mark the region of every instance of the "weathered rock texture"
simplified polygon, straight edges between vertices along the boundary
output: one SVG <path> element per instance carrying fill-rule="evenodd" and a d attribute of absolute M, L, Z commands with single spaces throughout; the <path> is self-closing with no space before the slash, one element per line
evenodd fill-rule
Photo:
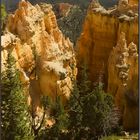
<path fill-rule="evenodd" d="M 129 0 L 129 4 L 132 5 L 136 4 L 137 6 L 139 2 L 138 0 Z"/>
<path fill-rule="evenodd" d="M 105 87 L 105 90 L 112 93 L 115 97 L 116 103 L 120 108 L 123 115 L 123 124 L 126 129 L 136 128 L 138 124 L 138 117 L 137 119 L 138 109 L 137 104 L 135 105 L 138 94 L 138 69 L 137 58 L 130 55 L 131 50 L 135 51 L 136 56 L 137 54 L 136 46 L 138 46 L 138 5 L 129 4 L 127 0 L 120 0 L 118 6 L 107 10 L 102 7 L 97 1 L 93 0 L 89 7 L 85 21 L 83 27 L 83 31 L 77 43 L 77 51 L 78 65 L 79 71 L 78 76 L 79 80 L 81 76 L 80 72 L 85 64 L 87 66 L 87 70 L 89 74 L 89 78 L 93 83 L 99 81 L 100 74 L 102 74 Z M 123 62 L 112 62 L 112 61 L 116 61 L 117 53 L 113 60 L 109 60 L 109 66 L 108 63 L 108 59 L 113 48 L 116 44 L 121 46 L 116 48 L 121 49 L 122 53 L 124 52 L 124 56 L 120 56 Z M 131 95 L 133 102 L 126 98 L 131 98 Z M 126 103 L 122 103 L 123 100 L 124 98 Z M 121 38 L 118 43 L 116 41 Z M 117 69 L 115 65 L 119 66 Z M 115 72 L 116 68 L 118 73 Z M 127 44 L 130 44 L 128 48 Z M 122 99 L 122 96 L 126 96 Z M 129 69 L 129 64 L 131 65 Z M 125 59 L 129 59 L 126 61 Z M 125 38 L 124 36 L 125 33 Z"/>
<path fill-rule="evenodd" d="M 38 111 L 40 104 L 40 95 L 46 95 L 50 96 L 54 101 L 56 96 L 56 95 L 60 95 L 63 101 L 65 101 L 69 98 L 70 92 L 72 88 L 72 78 L 75 78 L 77 73 L 76 69 L 76 65 L 75 56 L 73 50 L 73 46 L 71 42 L 63 36 L 57 25 L 56 18 L 52 10 L 52 6 L 47 4 L 44 8 L 37 5 L 33 6 L 28 2 L 22 1 L 19 3 L 19 7 L 14 14 L 9 15 L 6 27 L 7 27 L 7 31 L 5 33 L 2 37 L 2 64 L 4 63 L 7 57 L 7 53 L 12 49 L 12 54 L 15 58 L 17 63 L 16 62 L 17 67 L 21 72 L 21 80 L 25 85 L 30 94 L 29 99 L 29 104 L 33 104 L 33 110 Z M 2 66 L 3 70 L 4 70 L 4 65 Z"/>
<path fill-rule="evenodd" d="M 138 57 L 137 46 L 132 42 L 128 45 L 127 45 L 124 32 L 123 34 L 122 32 L 121 34 L 118 41 L 116 46 L 113 49 L 109 57 L 108 64 L 108 92 L 112 94 L 115 98 L 115 103 L 119 108 L 121 112 L 123 119 L 123 125 L 125 129 L 138 129 Z"/>
<path fill-rule="evenodd" d="M 85 63 L 87 65 L 90 79 L 94 82 L 98 81 L 98 79 L 100 71 L 104 71 L 104 80 L 106 88 L 107 86 L 107 68 L 108 68 L 107 64 L 109 55 L 113 47 L 114 46 L 115 46 L 119 36 L 120 36 L 121 31 L 122 32 L 126 33 L 126 37 L 127 43 L 129 43 L 133 41 L 135 44 L 138 44 L 138 12 L 137 14 L 138 7 L 134 6 L 130 6 L 128 3 L 125 8 L 119 8 L 123 5 L 119 5 L 109 10 L 105 10 L 98 2 L 94 1 L 90 4 L 85 21 L 83 27 L 83 31 L 77 43 L 77 46 L 79 69 L 81 65 Z"/>
<path fill-rule="evenodd" d="M 78 36 L 79 37 L 82 30 L 82 24 L 84 20 L 86 14 L 85 10 L 82 10 L 79 6 L 75 5 L 72 5 L 68 3 L 57 3 L 52 5 L 53 6 L 53 10 L 55 14 L 57 19 L 57 23 L 59 28 L 65 36 L 69 38 L 70 40 L 74 45 L 74 47 L 75 47 Z M 39 5 L 45 9 L 45 5 L 47 4 L 43 3 L 40 3 Z"/>

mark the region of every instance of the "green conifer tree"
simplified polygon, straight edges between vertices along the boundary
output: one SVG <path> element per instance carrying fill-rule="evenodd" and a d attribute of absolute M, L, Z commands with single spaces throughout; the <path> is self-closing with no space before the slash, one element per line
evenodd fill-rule
<path fill-rule="evenodd" d="M 67 108 L 69 117 L 68 119 L 69 123 L 68 130 L 69 134 L 68 132 L 68 138 L 78 139 L 80 138 L 80 134 L 82 129 L 82 122 L 83 116 L 82 107 L 83 105 L 80 97 L 80 93 L 78 88 L 77 85 L 76 80 L 74 83 L 74 87 L 72 93 L 71 91 L 71 96 L 69 100 L 68 105 L 67 104 L 68 110 Z"/>
<path fill-rule="evenodd" d="M 59 96 L 56 97 L 56 101 L 55 103 L 51 105 L 51 111 L 52 109 L 51 118 L 52 116 L 55 120 L 55 124 L 50 128 L 46 129 L 46 138 L 49 140 L 54 140 L 52 139 L 57 140 L 62 139 L 62 136 L 63 138 L 65 134 L 64 133 L 66 132 L 63 132 L 67 129 L 68 121 L 68 117 L 66 112 L 65 111 L 64 106 L 61 100 L 61 97 Z"/>
<path fill-rule="evenodd" d="M 7 15 L 6 11 L 5 6 L 4 4 L 1 4 L 1 31 L 4 30 L 4 24 L 6 23 L 4 23 Z"/>
<path fill-rule="evenodd" d="M 8 55 L 8 56 L 6 64 L 5 71 L 2 72 L 2 102 L 1 106 L 2 110 L 2 139 L 5 140 L 21 140 L 21 139 L 25 140 L 32 139 L 31 129 L 30 116 L 28 111 L 28 107 L 26 97 L 25 97 L 21 82 L 19 78 L 19 72 L 15 67 L 15 61 L 10 52 Z"/>
<path fill-rule="evenodd" d="M 61 140 L 65 139 L 70 140 L 78 140 L 82 139 L 91 140 L 96 140 L 101 138 L 102 136 L 107 135 L 113 132 L 112 130 L 118 125 L 118 119 L 115 118 L 116 114 L 114 114 L 113 109 L 113 97 L 103 91 L 103 84 L 99 82 L 94 89 L 92 88 L 91 83 L 88 79 L 87 71 L 86 67 L 83 67 L 82 76 L 81 80 L 77 85 L 77 81 L 72 81 L 74 82 L 74 86 L 69 100 L 65 107 L 63 106 L 61 101 L 58 97 L 55 104 L 53 107 L 54 110 L 52 115 L 56 121 L 56 122 L 52 127 L 45 130 L 41 138 L 41 140 L 46 140 L 44 139 L 51 140 Z M 62 134 L 62 130 L 67 130 L 63 132 Z"/>
<path fill-rule="evenodd" d="M 75 139 L 82 139 L 80 138 L 89 139 L 98 139 L 107 134 L 112 133 L 112 131 L 118 124 L 118 119 L 114 118 L 111 117 L 113 117 L 115 112 L 111 112 L 113 111 L 113 97 L 103 91 L 103 85 L 100 81 L 95 88 L 92 88 L 92 84 L 88 77 L 87 69 L 86 64 L 83 68 L 82 73 L 82 77 L 79 83 L 78 84 L 78 88 L 75 86 L 70 98 L 69 105 L 69 117 L 70 125 L 68 129 L 71 134 L 69 135 Z M 113 120 L 116 119 L 115 121 Z"/>

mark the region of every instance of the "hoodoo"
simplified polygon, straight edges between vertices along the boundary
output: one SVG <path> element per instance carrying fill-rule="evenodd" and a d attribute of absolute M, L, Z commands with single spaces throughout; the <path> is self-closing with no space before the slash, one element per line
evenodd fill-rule
<path fill-rule="evenodd" d="M 9 15 L 6 27 L 6 31 L 2 36 L 2 66 L 3 64 L 2 70 L 4 70 L 4 64 L 7 58 L 7 54 L 9 53 L 9 50 L 12 50 L 12 54 L 15 58 L 17 67 L 21 73 L 21 79 L 25 86 L 28 92 L 29 100 L 29 104 L 33 104 L 34 110 L 38 112 L 40 104 L 40 96 L 45 95 L 50 96 L 54 101 L 56 96 L 56 95 L 60 95 L 64 103 L 68 99 L 70 94 L 70 90 L 73 84 L 71 79 L 76 77 L 77 72 L 76 67 L 76 63 L 75 56 L 73 48 L 73 44 L 70 42 L 68 38 L 66 39 L 62 33 L 58 28 L 56 18 L 52 10 L 52 6 L 48 4 L 45 5 L 45 8 L 41 7 L 37 4 L 34 6 L 27 1 L 22 0 L 19 4 L 18 8 L 13 14 Z"/>
<path fill-rule="evenodd" d="M 125 34 L 122 32 L 120 35 L 119 39 L 116 46 L 114 47 L 113 48 L 109 57 L 108 64 L 108 92 L 112 94 L 113 95 L 115 99 L 115 103 L 119 108 L 120 109 L 123 120 L 123 125 L 125 129 L 138 129 L 138 55 L 137 46 L 132 42 L 129 44 L 126 43 Z"/>

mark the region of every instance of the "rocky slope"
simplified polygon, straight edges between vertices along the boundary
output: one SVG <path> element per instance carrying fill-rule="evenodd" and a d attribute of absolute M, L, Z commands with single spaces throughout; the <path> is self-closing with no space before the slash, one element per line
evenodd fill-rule
<path fill-rule="evenodd" d="M 122 102 L 120 95 L 124 96 L 126 91 L 134 100 L 139 98 L 134 97 L 138 95 L 138 84 L 137 74 L 138 63 L 132 62 L 139 59 L 137 58 L 133 60 L 133 57 L 129 57 L 129 62 L 126 63 L 132 65 L 130 68 L 129 73 L 124 73 L 120 72 L 122 77 L 127 78 L 123 76 L 128 75 L 128 79 L 127 83 L 118 81 L 119 79 L 116 73 L 115 68 L 115 61 L 114 64 L 111 64 L 114 59 L 119 56 L 116 54 L 112 54 L 116 56 L 111 58 L 108 64 L 108 60 L 113 48 L 117 43 L 117 39 L 118 41 L 121 35 L 122 38 L 122 31 L 126 38 L 122 39 L 122 45 L 126 39 L 126 44 L 130 44 L 129 47 L 130 48 L 134 46 L 138 46 L 138 5 L 134 4 L 130 1 L 129 4 L 127 0 L 120 0 L 117 7 L 111 8 L 107 10 L 102 7 L 98 2 L 94 0 L 90 5 L 85 20 L 83 27 L 83 30 L 79 39 L 77 42 L 77 47 L 78 69 L 78 78 L 80 79 L 81 75 L 80 71 L 82 70 L 83 66 L 86 66 L 89 75 L 89 79 L 94 83 L 100 80 L 104 83 L 105 90 L 112 93 L 115 97 L 116 103 L 119 106 L 118 102 Z M 121 106 L 127 105 L 122 112 L 125 121 L 123 122 L 125 128 L 136 128 L 138 123 L 138 117 L 137 119 L 138 109 L 136 104 L 134 108 L 131 107 L 131 101 L 126 100 L 129 101 Z M 127 90 L 121 91 L 120 93 L 119 89 L 120 90 L 125 88 L 116 89 L 120 86 L 127 85 Z M 132 119 L 131 113 L 133 114 L 135 119 Z M 134 85 L 130 84 L 133 80 Z M 102 75 L 102 79 L 100 79 L 100 75 Z M 117 86 L 113 83 L 116 82 Z"/>
<path fill-rule="evenodd" d="M 4 64 L 7 58 L 7 54 L 11 51 L 16 60 L 16 66 L 20 71 L 21 75 L 21 79 L 27 91 L 28 99 L 28 103 L 33 106 L 34 112 L 39 112 L 40 108 L 40 99 L 41 95 L 45 95 L 50 96 L 54 101 L 57 94 L 62 97 L 62 101 L 65 102 L 69 98 L 70 92 L 72 88 L 72 78 L 75 79 L 77 72 L 76 66 L 75 55 L 73 50 L 73 46 L 69 39 L 64 37 L 62 33 L 59 29 L 57 25 L 56 18 L 52 10 L 52 6 L 47 3 L 44 9 L 38 5 L 33 6 L 28 2 L 22 0 L 19 4 L 18 8 L 13 14 L 9 15 L 6 27 L 6 31 L 2 37 L 2 70 L 5 70 Z"/>

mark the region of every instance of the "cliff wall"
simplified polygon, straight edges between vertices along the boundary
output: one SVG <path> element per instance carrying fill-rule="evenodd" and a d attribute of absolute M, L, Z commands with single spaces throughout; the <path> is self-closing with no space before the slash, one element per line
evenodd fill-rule
<path fill-rule="evenodd" d="M 139 1 L 137 0 L 129 0 L 129 4 L 132 5 L 137 4 L 138 6 Z"/>
<path fill-rule="evenodd" d="M 81 76 L 81 72 L 82 68 L 86 65 L 88 74 L 89 74 L 89 79 L 94 83 L 98 82 L 102 80 L 105 90 L 113 95 L 115 100 L 115 104 L 117 105 L 120 110 L 122 117 L 124 129 L 134 129 L 138 128 L 138 50 L 137 52 L 138 44 L 138 5 L 130 3 L 126 0 L 120 0 L 118 6 L 107 10 L 102 7 L 98 2 L 99 1 L 94 1 L 90 4 L 85 21 L 83 25 L 83 30 L 79 39 L 77 42 L 77 49 L 78 71 L 78 79 L 80 80 Z M 119 67 L 118 63 L 122 63 L 120 67 Z M 124 62 L 118 62 L 122 60 Z M 116 68 L 116 64 L 118 67 L 120 68 Z M 102 76 L 102 79 L 99 78 Z"/>
<path fill-rule="evenodd" d="M 28 2 L 22 0 L 19 4 L 18 8 L 13 14 L 9 15 L 4 35 L 2 35 L 2 70 L 5 69 L 4 65 L 5 61 L 6 63 L 7 55 L 11 49 L 13 55 L 16 60 L 16 67 L 20 70 L 21 74 L 21 79 L 26 88 L 28 92 L 28 103 L 33 106 L 34 113 L 40 111 L 40 98 L 43 94 L 51 97 L 53 101 L 55 101 L 56 95 L 60 95 L 64 103 L 69 97 L 72 86 L 72 78 L 76 78 L 77 73 L 75 55 L 73 49 L 73 44 L 69 40 L 69 39 L 64 37 L 62 33 L 59 29 L 57 25 L 56 18 L 52 10 L 52 6 L 48 4 L 45 5 L 45 8 L 38 5 L 33 6 Z"/>
<path fill-rule="evenodd" d="M 104 75 L 104 79 L 105 87 L 107 87 L 108 72 L 108 66 L 107 64 L 109 55 L 112 49 L 116 44 L 121 32 L 124 32 L 126 35 L 126 39 L 127 43 L 134 42 L 137 46 L 138 42 L 138 12 L 137 14 L 138 7 L 132 6 L 131 7 L 128 3 L 124 8 L 123 5 L 119 5 L 110 10 L 106 10 L 98 3 L 99 2 L 93 1 L 89 7 L 85 21 L 83 26 L 83 30 L 79 39 L 77 42 L 77 52 L 78 62 L 79 72 L 80 70 L 81 65 L 85 64 L 87 65 L 90 79 L 94 82 L 97 82 L 98 80 L 99 75 L 101 71 Z"/>

